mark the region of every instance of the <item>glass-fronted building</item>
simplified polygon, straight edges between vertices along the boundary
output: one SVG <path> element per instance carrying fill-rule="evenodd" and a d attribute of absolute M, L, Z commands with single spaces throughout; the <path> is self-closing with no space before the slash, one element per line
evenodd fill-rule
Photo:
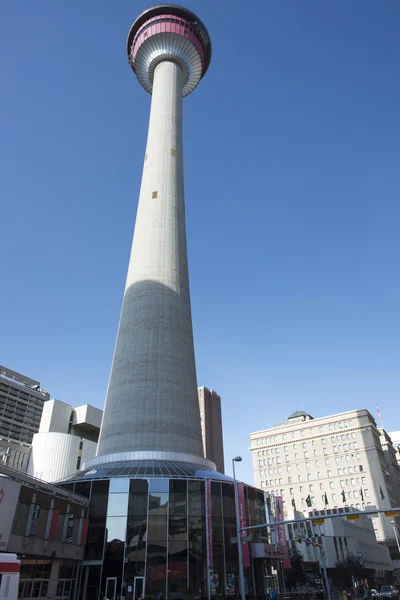
<path fill-rule="evenodd" d="M 167 461 L 138 461 L 129 463 L 111 464 L 82 472 L 61 485 L 76 493 L 84 495 L 90 499 L 87 538 L 84 557 L 78 576 L 76 598 L 80 600 L 135 600 L 143 597 L 156 598 L 161 591 L 165 600 L 187 598 L 207 598 L 209 589 L 212 596 L 239 596 L 234 483 L 229 477 L 197 465 Z M 244 546 L 244 564 L 246 592 L 251 596 L 262 597 L 265 593 L 265 579 L 270 573 L 273 560 L 251 558 L 251 542 Z M 269 500 L 263 491 L 239 483 L 246 525 L 265 523 L 269 513 Z M 269 542 L 267 528 L 251 534 L 253 542 Z"/>

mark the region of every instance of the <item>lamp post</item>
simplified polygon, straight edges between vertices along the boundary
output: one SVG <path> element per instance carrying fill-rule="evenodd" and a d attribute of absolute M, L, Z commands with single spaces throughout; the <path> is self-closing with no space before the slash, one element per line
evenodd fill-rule
<path fill-rule="evenodd" d="M 395 536 L 396 541 L 399 553 L 400 553 L 400 544 L 398 535 L 396 527 L 395 521 L 392 520 L 391 522 Z"/>
<path fill-rule="evenodd" d="M 239 577 L 239 587 L 240 595 L 242 600 L 246 600 L 245 594 L 244 581 L 244 575 L 242 553 L 242 548 L 240 526 L 239 504 L 238 493 L 238 487 L 235 472 L 235 462 L 241 462 L 242 460 L 241 456 L 237 456 L 232 459 L 233 473 L 234 485 L 235 501 L 236 523 L 236 529 L 238 549 Z"/>

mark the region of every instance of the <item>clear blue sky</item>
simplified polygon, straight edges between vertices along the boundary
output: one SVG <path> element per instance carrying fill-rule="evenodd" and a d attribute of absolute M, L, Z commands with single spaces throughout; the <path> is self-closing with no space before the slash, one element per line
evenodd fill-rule
<path fill-rule="evenodd" d="M 352 2 L 290 1 L 185 0 L 185 4 L 203 18 L 213 39 L 213 59 L 208 73 L 194 93 L 184 100 L 184 135 L 188 242 L 198 382 L 218 391 L 222 395 L 226 458 L 241 454 L 246 460 L 237 473 L 252 483 L 248 433 L 281 422 L 297 408 L 318 416 L 365 406 L 375 415 L 375 404 L 379 404 L 386 429 L 400 429 L 399 392 L 400 286 L 399 282 L 400 228 L 400 51 L 399 37 L 400 7 L 398 0 Z M 103 407 L 118 322 L 138 196 L 151 97 L 140 87 L 126 61 L 125 41 L 130 22 L 149 4 L 140 0 L 65 2 L 27 0 L 2 4 L 0 21 L 2 72 L 0 159 L 1 212 L 0 363 L 39 380 L 52 396 L 76 406 L 84 402 Z"/>

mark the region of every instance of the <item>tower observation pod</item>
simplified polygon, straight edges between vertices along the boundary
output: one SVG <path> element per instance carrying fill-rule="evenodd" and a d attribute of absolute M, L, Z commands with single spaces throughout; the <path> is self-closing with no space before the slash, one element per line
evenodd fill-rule
<path fill-rule="evenodd" d="M 143 12 L 132 25 L 127 40 L 128 60 L 142 87 L 152 95 L 150 117 L 136 221 L 118 332 L 96 458 L 87 462 L 85 468 L 129 461 L 175 461 L 195 464 L 207 469 L 215 469 L 214 464 L 204 458 L 197 391 L 189 286 L 185 218 L 182 136 L 182 98 L 193 91 L 207 71 L 211 57 L 211 40 L 206 28 L 196 15 L 185 8 L 169 4 L 161 4 Z"/>

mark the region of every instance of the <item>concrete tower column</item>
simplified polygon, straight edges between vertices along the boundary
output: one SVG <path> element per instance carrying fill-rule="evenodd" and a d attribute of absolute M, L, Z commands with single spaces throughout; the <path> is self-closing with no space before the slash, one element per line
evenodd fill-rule
<path fill-rule="evenodd" d="M 129 61 L 141 84 L 152 96 L 148 134 L 134 235 L 118 332 L 96 458 L 87 461 L 85 468 L 102 464 L 136 460 L 186 461 L 213 469 L 214 464 L 204 459 L 198 401 L 189 288 L 184 197 L 182 134 L 182 98 L 193 90 L 207 70 L 211 55 L 211 44 L 206 28 L 192 12 L 175 5 L 158 5 L 141 14 L 133 24 L 128 36 L 127 47 Z"/>
<path fill-rule="evenodd" d="M 122 311 L 98 448 L 98 455 L 130 451 L 145 451 L 182 452 L 202 457 L 203 453 L 198 404 L 189 289 L 185 223 L 182 141 L 182 73 L 180 65 L 166 60 L 155 67 L 149 129 L 137 215 Z"/>

